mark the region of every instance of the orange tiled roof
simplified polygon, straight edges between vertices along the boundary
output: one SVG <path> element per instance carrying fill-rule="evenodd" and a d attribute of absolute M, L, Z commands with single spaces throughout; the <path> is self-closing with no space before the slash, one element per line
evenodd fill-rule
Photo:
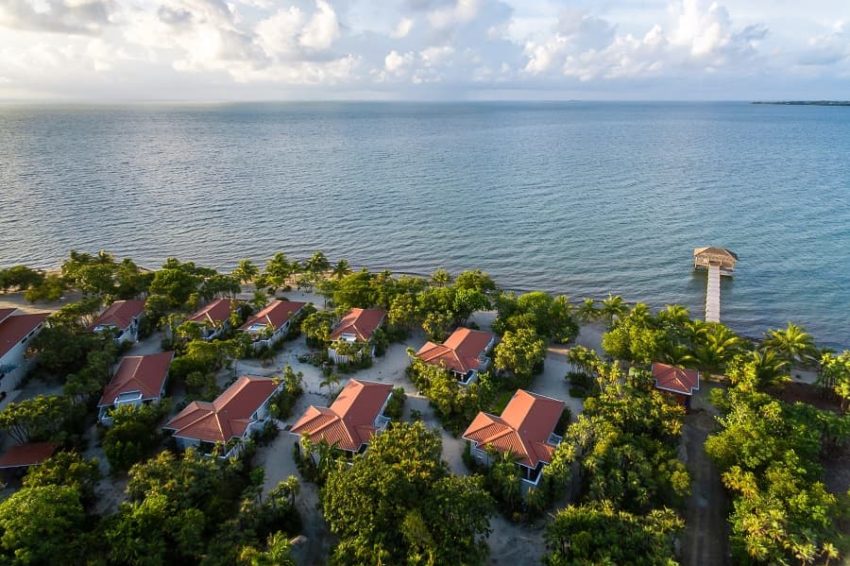
<path fill-rule="evenodd" d="M 121 329 L 127 328 L 135 317 L 143 313 L 145 304 L 144 300 L 120 300 L 112 303 L 94 322 L 91 327 L 111 325 Z"/>
<path fill-rule="evenodd" d="M 381 325 L 386 315 L 385 311 L 381 309 L 369 309 L 353 308 L 342 319 L 333 330 L 330 336 L 331 340 L 337 340 L 344 334 L 354 334 L 359 342 L 368 342 L 374 333 Z"/>
<path fill-rule="evenodd" d="M 307 304 L 303 302 L 273 300 L 268 306 L 249 318 L 241 328 L 241 330 L 248 330 L 253 324 L 270 324 L 273 329 L 280 327 L 301 310 Z"/>
<path fill-rule="evenodd" d="M 350 379 L 332 405 L 328 408 L 311 406 L 307 410 L 296 422 L 291 429 L 292 434 L 307 434 L 312 442 L 317 443 L 324 441 L 343 450 L 357 452 L 375 433 L 374 422 L 392 391 L 392 385 Z"/>
<path fill-rule="evenodd" d="M 0 313 L 0 357 L 2 357 L 18 344 L 28 334 L 35 329 L 47 319 L 48 314 L 44 313 L 34 314 L 13 314 L 16 309 L 3 309 Z"/>
<path fill-rule="evenodd" d="M 242 376 L 212 402 L 193 401 L 165 425 L 164 429 L 174 431 L 175 436 L 209 442 L 226 442 L 233 438 L 241 438 L 251 421 L 251 416 L 273 395 L 279 384 L 275 379 L 253 376 Z"/>
<path fill-rule="evenodd" d="M 52 456 L 58 447 L 58 445 L 50 442 L 42 442 L 38 443 L 30 443 L 12 446 L 0 458 L 0 469 L 18 468 L 31 466 L 40 464 Z"/>
<path fill-rule="evenodd" d="M 152 400 L 160 398 L 160 393 L 167 377 L 170 364 L 174 356 L 173 351 L 143 356 L 127 356 L 122 358 L 114 375 L 104 390 L 98 406 L 111 406 L 117 397 L 123 393 L 128 393 L 137 391 L 142 394 L 142 400 Z"/>
<path fill-rule="evenodd" d="M 226 322 L 229 318 L 233 307 L 237 302 L 233 300 L 224 298 L 220 298 L 213 301 L 193 314 L 187 321 L 205 324 L 209 323 L 214 324 L 220 324 Z"/>
<path fill-rule="evenodd" d="M 699 389 L 699 371 L 679 367 L 657 362 L 652 364 L 652 374 L 655 381 L 655 387 L 664 390 L 690 396 L 695 391 Z"/>
<path fill-rule="evenodd" d="M 547 442 L 555 428 L 564 408 L 564 402 L 521 390 L 517 391 L 499 417 L 481 411 L 462 435 L 464 439 L 473 441 L 482 446 L 490 446 L 501 452 L 511 452 L 518 457 L 520 463 L 530 468 L 536 468 L 539 462 L 550 463 L 555 447 Z"/>
<path fill-rule="evenodd" d="M 419 349 L 416 355 L 426 363 L 437 365 L 443 365 L 447 368 L 463 374 L 479 368 L 480 362 L 480 357 L 494 336 L 489 332 L 464 328 L 459 328 L 442 344 L 436 344 L 432 342 L 428 342 Z"/>

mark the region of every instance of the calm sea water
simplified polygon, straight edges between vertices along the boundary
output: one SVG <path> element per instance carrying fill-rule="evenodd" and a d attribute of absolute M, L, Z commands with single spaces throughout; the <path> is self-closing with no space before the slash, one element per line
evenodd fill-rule
<path fill-rule="evenodd" d="M 736 250 L 741 259 L 735 280 L 723 282 L 722 320 L 749 336 L 792 319 L 808 327 L 823 343 L 850 344 L 850 108 L 763 106 L 738 103 L 474 103 L 442 104 L 324 103 L 180 106 L 82 107 L 0 107 L 0 264 L 56 265 L 69 249 L 94 250 L 104 248 L 152 266 L 173 255 L 227 270 L 242 256 L 262 260 L 280 249 L 297 258 L 321 247 L 332 259 L 347 258 L 356 265 L 426 273 L 441 265 L 453 271 L 477 266 L 491 272 L 502 286 L 564 292 L 576 298 L 615 293 L 656 306 L 682 302 L 701 316 L 706 276 L 691 272 L 691 252 L 695 246 L 720 245 Z"/>

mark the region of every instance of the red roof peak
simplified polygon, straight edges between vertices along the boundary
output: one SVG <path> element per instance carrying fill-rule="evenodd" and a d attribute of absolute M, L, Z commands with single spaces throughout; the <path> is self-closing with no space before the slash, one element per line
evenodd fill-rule
<path fill-rule="evenodd" d="M 514 395 L 499 417 L 481 411 L 476 417 L 464 433 L 462 438 L 475 442 L 480 445 L 488 445 L 501 452 L 511 452 L 517 455 L 521 464 L 530 468 L 536 468 L 539 462 L 549 463 L 555 447 L 549 443 L 549 439 L 554 430 L 563 411 L 564 402 L 520 389 Z"/>
<path fill-rule="evenodd" d="M 655 387 L 659 389 L 689 396 L 693 395 L 694 391 L 699 390 L 699 372 L 695 370 L 683 368 L 659 362 L 652 363 L 652 374 L 655 381 Z"/>
<path fill-rule="evenodd" d="M 352 308 L 340 321 L 331 333 L 331 340 L 338 340 L 345 334 L 354 334 L 357 341 L 368 342 L 376 330 L 380 327 L 386 315 L 386 311 L 379 309 L 372 309 Z"/>
<path fill-rule="evenodd" d="M 126 356 L 121 359 L 111 380 L 105 388 L 98 406 L 109 406 L 114 404 L 116 398 L 125 393 L 138 392 L 142 395 L 142 400 L 152 400 L 159 399 L 168 374 L 169 368 L 174 356 L 174 352 L 165 352 L 156 354 L 141 356 Z"/>
<path fill-rule="evenodd" d="M 253 376 L 242 376 L 212 402 L 193 401 L 167 423 L 164 428 L 173 431 L 175 436 L 210 442 L 226 442 L 232 438 L 242 436 L 250 423 L 252 415 L 272 396 L 280 384 L 277 380 L 265 377 Z"/>
<path fill-rule="evenodd" d="M 241 330 L 247 330 L 256 324 L 271 325 L 272 329 L 277 329 L 284 324 L 299 312 L 308 303 L 302 302 L 274 300 L 268 305 L 257 313 L 249 318 L 241 328 Z"/>
<path fill-rule="evenodd" d="M 112 303 L 94 322 L 90 327 L 93 328 L 100 326 L 114 326 L 120 329 L 125 329 L 131 324 L 134 318 L 142 314 L 144 310 L 145 304 L 145 300 L 120 300 Z"/>
<path fill-rule="evenodd" d="M 205 323 L 220 324 L 225 322 L 229 319 L 231 312 L 237 301 L 225 298 L 219 298 L 209 303 L 194 313 L 187 321 L 199 323 Z"/>
<path fill-rule="evenodd" d="M 293 434 L 305 434 L 315 443 L 324 441 L 343 450 L 357 452 L 376 432 L 374 424 L 392 391 L 392 385 L 351 379 L 342 390 L 329 408 L 310 406 L 291 428 Z"/>
<path fill-rule="evenodd" d="M 436 365 L 443 365 L 447 368 L 463 374 L 480 367 L 481 359 L 490 343 L 494 340 L 495 336 L 489 332 L 465 328 L 461 327 L 455 330 L 443 344 L 436 344 L 429 341 L 418 350 L 417 355 L 424 362 Z"/>
<path fill-rule="evenodd" d="M 0 357 L 4 356 L 16 346 L 31 332 L 37 328 L 47 319 L 48 313 L 18 314 L 12 314 L 17 309 L 3 309 L 12 312 L 4 316 L 0 311 Z"/>

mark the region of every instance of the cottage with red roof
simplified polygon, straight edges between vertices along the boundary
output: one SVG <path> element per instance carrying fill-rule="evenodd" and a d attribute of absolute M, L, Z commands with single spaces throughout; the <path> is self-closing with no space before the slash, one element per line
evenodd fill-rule
<path fill-rule="evenodd" d="M 539 482 L 544 465 L 549 464 L 556 448 L 561 441 L 561 437 L 554 433 L 564 409 L 565 402 L 518 389 L 499 417 L 481 411 L 462 435 L 469 442 L 472 456 L 483 465 L 490 465 L 491 459 L 488 448 L 501 453 L 512 453 L 517 459 L 517 464 L 520 468 L 523 487 L 536 486 Z"/>
<path fill-rule="evenodd" d="M 57 444 L 49 442 L 37 442 L 11 446 L 0 458 L 0 470 L 19 470 L 41 464 L 52 456 L 58 448 Z"/>
<path fill-rule="evenodd" d="M 281 380 L 255 376 L 242 376 L 212 402 L 193 401 L 167 423 L 163 428 L 172 432 L 180 448 L 196 447 L 206 452 L 219 444 L 225 445 L 225 449 L 220 457 L 229 457 L 237 454 L 241 450 L 242 442 L 250 437 L 252 432 L 261 430 L 270 417 L 269 406 L 271 398 L 283 388 L 284 384 Z"/>
<path fill-rule="evenodd" d="M 19 312 L 13 308 L 0 309 L 0 391 L 7 393 L 15 389 L 26 374 L 32 361 L 27 359 L 26 354 L 29 342 L 43 327 L 44 323 L 48 316 L 46 313 L 26 314 Z"/>
<path fill-rule="evenodd" d="M 372 437 L 386 428 L 389 420 L 383 413 L 392 395 L 392 385 L 351 379 L 342 390 L 329 408 L 310 406 L 291 428 L 291 433 L 308 438 L 315 444 L 322 442 L 353 455 L 364 450 Z"/>
<path fill-rule="evenodd" d="M 252 336 L 254 348 L 258 349 L 263 346 L 270 347 L 286 336 L 290 328 L 298 319 L 307 303 L 301 302 L 274 300 L 267 306 L 251 317 L 244 323 L 240 330 Z"/>
<path fill-rule="evenodd" d="M 145 300 L 119 300 L 111 304 L 94 322 L 90 327 L 93 332 L 102 332 L 108 329 L 114 329 L 116 333 L 116 341 L 120 343 L 127 342 L 137 342 L 139 325 L 144 312 Z"/>
<path fill-rule="evenodd" d="M 232 299 L 220 298 L 211 302 L 193 314 L 186 322 L 197 324 L 201 329 L 201 338 L 208 341 L 218 337 L 230 327 L 230 316 L 237 306 L 238 302 Z"/>
<path fill-rule="evenodd" d="M 98 404 L 100 422 L 106 425 L 110 425 L 112 420 L 108 414 L 111 410 L 122 405 L 129 405 L 138 406 L 143 403 L 158 402 L 164 397 L 169 368 L 174 356 L 173 351 L 155 354 L 142 356 L 127 356 L 122 358 L 111 380 L 107 385 Z"/>
<path fill-rule="evenodd" d="M 375 333 L 384 323 L 386 316 L 386 311 L 379 309 L 370 309 L 352 308 L 339 322 L 332 331 L 330 337 L 332 343 L 328 350 L 329 357 L 338 363 L 347 363 L 352 359 L 352 354 L 342 353 L 352 351 L 355 345 L 359 346 L 359 356 L 364 358 L 367 352 L 370 357 L 374 357 L 375 347 L 373 338 Z"/>
<path fill-rule="evenodd" d="M 658 362 L 652 363 L 652 372 L 655 388 L 673 396 L 679 404 L 689 408 L 692 397 L 695 391 L 699 391 L 699 386 L 700 376 L 698 370 L 687 369 Z"/>
<path fill-rule="evenodd" d="M 491 363 L 488 355 L 495 343 L 496 339 L 495 335 L 489 332 L 464 328 L 459 328 L 442 344 L 436 344 L 430 341 L 421 347 L 417 353 L 417 357 L 426 363 L 441 366 L 454 374 L 462 384 L 466 385 L 474 381 L 480 372 L 486 371 Z"/>

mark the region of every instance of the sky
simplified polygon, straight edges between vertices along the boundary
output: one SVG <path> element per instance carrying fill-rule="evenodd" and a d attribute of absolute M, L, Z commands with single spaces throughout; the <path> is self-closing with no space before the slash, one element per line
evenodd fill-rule
<path fill-rule="evenodd" d="M 850 99 L 850 0 L 464 0 L 0 0 L 0 101 L 53 101 L 401 100 L 707 100 Z"/>

